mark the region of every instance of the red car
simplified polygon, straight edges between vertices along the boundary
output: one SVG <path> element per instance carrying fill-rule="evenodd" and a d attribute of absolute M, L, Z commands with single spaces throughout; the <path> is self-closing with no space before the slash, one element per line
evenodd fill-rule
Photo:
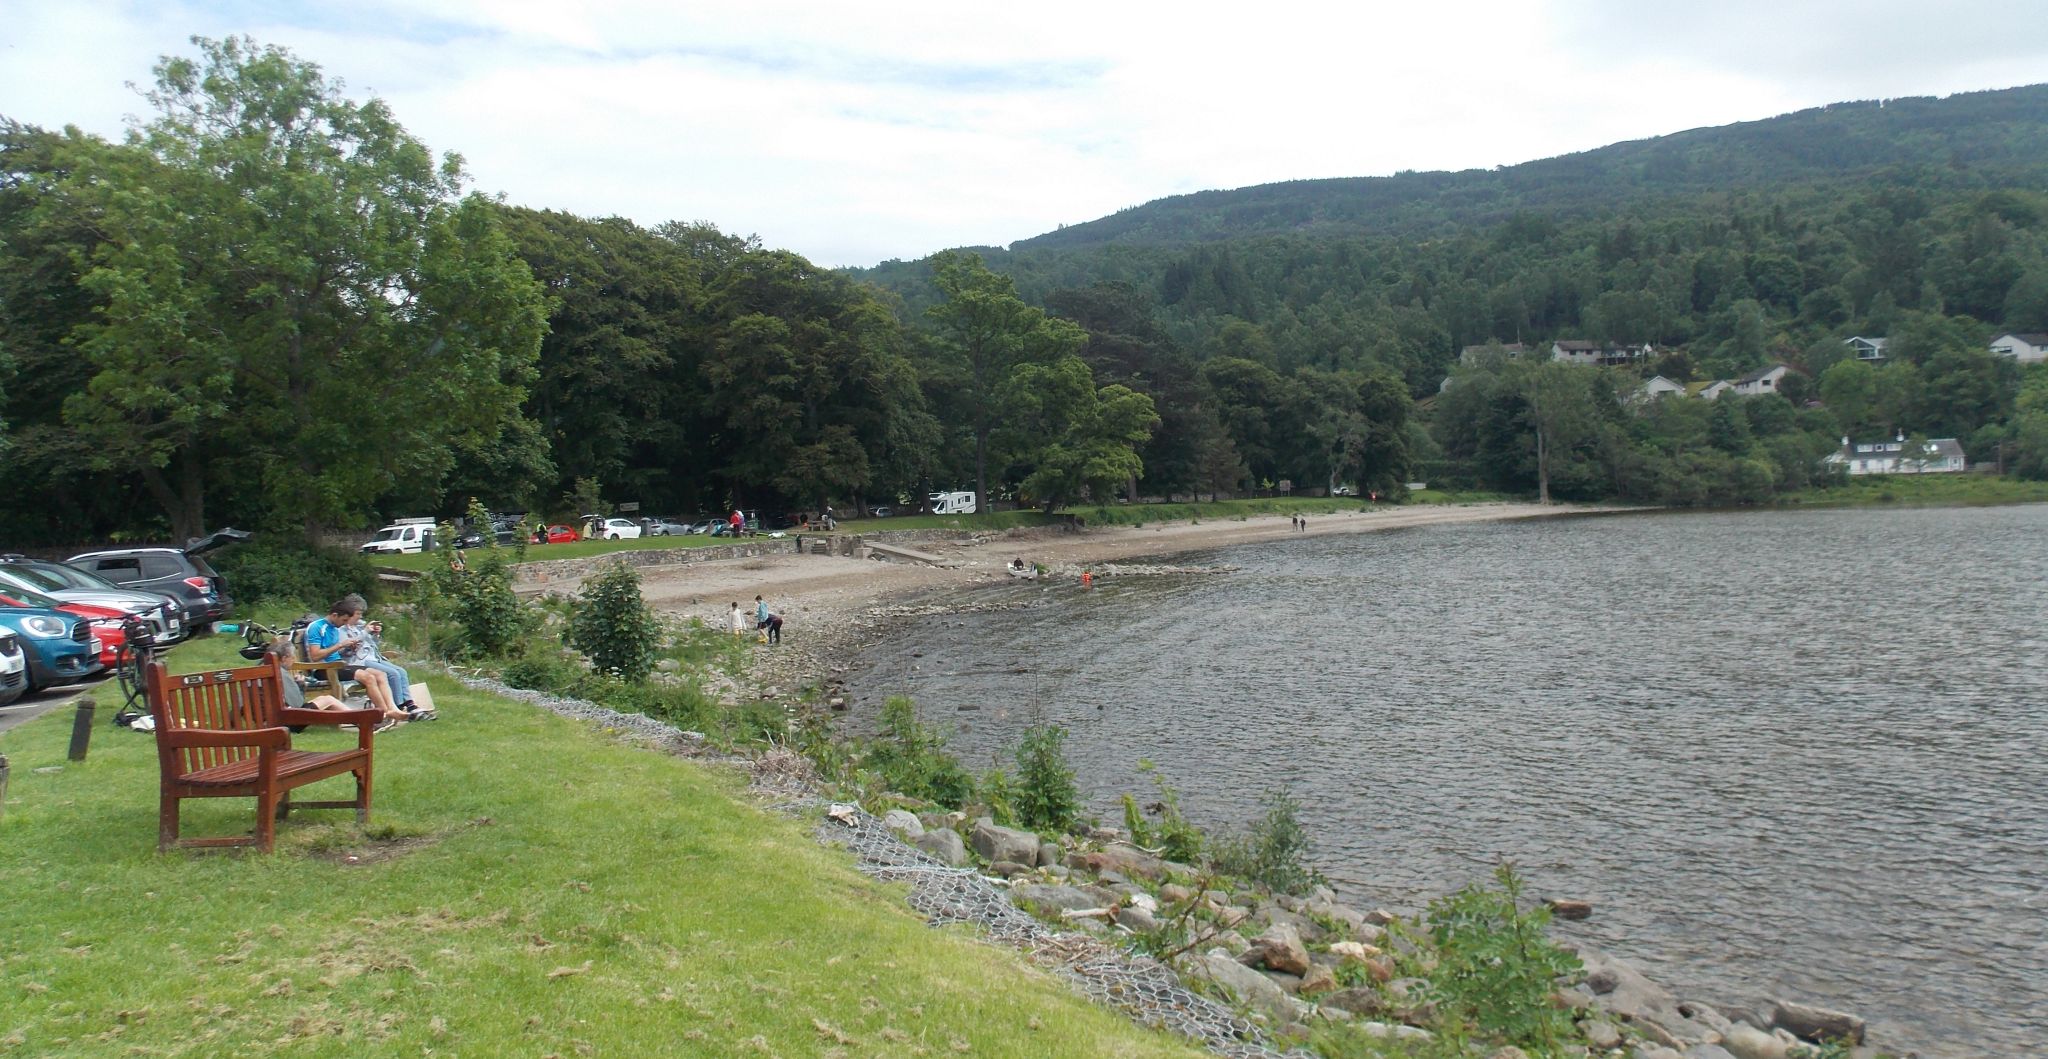
<path fill-rule="evenodd" d="M 576 541 L 582 538 L 576 529 L 565 525 L 556 524 L 549 526 L 543 531 L 536 531 L 534 538 L 534 543 L 563 543 Z"/>
<path fill-rule="evenodd" d="M 0 606 L 53 609 L 76 616 L 86 621 L 98 646 L 98 660 L 104 667 L 111 668 L 116 664 L 118 650 L 124 639 L 124 612 L 114 608 L 64 601 L 24 588 L 10 585 L 0 592 Z"/>

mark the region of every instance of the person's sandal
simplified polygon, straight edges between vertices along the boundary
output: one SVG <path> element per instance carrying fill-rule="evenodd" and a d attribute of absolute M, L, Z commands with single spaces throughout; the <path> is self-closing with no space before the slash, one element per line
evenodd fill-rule
<path fill-rule="evenodd" d="M 387 716 L 380 720 L 373 729 L 373 733 L 382 733 L 396 727 L 403 722 L 396 718 Z"/>

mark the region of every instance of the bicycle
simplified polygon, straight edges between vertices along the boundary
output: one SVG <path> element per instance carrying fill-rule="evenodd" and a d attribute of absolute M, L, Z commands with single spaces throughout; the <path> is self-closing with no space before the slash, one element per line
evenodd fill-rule
<path fill-rule="evenodd" d="M 155 631 L 141 615 L 129 614 L 122 620 L 123 638 L 116 651 L 115 674 L 123 704 L 113 717 L 114 725 L 126 727 L 148 713 L 143 669 L 145 664 L 157 655 Z"/>

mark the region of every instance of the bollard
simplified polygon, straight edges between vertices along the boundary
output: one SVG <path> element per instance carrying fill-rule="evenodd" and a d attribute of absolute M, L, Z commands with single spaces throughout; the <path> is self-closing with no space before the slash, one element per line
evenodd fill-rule
<path fill-rule="evenodd" d="M 4 754 L 0 754 L 0 815 L 4 815 L 10 765 L 7 758 Z"/>
<path fill-rule="evenodd" d="M 86 759 L 96 706 L 95 700 L 90 695 L 80 699 L 75 716 L 68 756 L 71 761 L 82 761 Z"/>

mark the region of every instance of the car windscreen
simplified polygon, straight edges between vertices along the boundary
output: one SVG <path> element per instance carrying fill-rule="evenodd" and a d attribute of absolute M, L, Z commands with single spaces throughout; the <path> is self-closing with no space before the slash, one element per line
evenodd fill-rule
<path fill-rule="evenodd" d="M 110 580 L 88 571 L 60 563 L 42 563 L 23 568 L 59 582 L 68 587 L 104 591 L 126 591 L 123 587 Z"/>
<path fill-rule="evenodd" d="M 4 569 L 4 573 L 12 575 L 32 588 L 48 591 L 76 587 L 62 579 L 42 570 L 24 565 L 9 564 Z"/>
<path fill-rule="evenodd" d="M 0 581 L 0 596 L 11 598 L 15 605 L 55 609 L 62 605 L 62 601 L 29 587 L 20 584 Z"/>

